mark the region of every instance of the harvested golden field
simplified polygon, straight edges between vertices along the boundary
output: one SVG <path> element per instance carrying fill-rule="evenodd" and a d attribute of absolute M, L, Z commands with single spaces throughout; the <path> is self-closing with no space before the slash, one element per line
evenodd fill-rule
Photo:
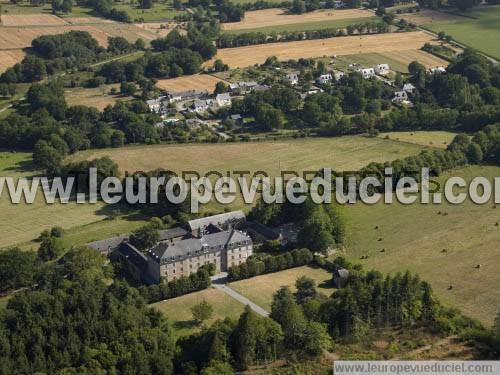
<path fill-rule="evenodd" d="M 154 33 L 139 28 L 133 25 L 117 23 L 115 24 L 105 23 L 97 25 L 80 25 L 82 26 L 70 25 L 57 27 L 51 26 L 29 28 L 23 27 L 6 27 L 0 28 L 0 50 L 4 49 L 20 49 L 30 47 L 33 39 L 43 35 L 52 35 L 59 34 L 75 30 L 87 31 L 97 40 L 99 44 L 106 48 L 108 37 L 113 36 L 122 36 L 131 42 L 133 42 L 139 38 L 143 39 L 147 42 L 157 37 Z"/>
<path fill-rule="evenodd" d="M 232 68 L 241 67 L 245 67 L 264 63 L 267 58 L 271 56 L 275 56 L 280 60 L 284 61 L 292 59 L 307 58 L 337 55 L 348 55 L 377 52 L 380 53 L 386 53 L 390 52 L 397 53 L 401 51 L 418 50 L 426 43 L 433 41 L 433 39 L 429 34 L 419 31 L 415 32 L 391 33 L 372 35 L 340 37 L 325 39 L 266 44 L 233 48 L 219 49 L 217 55 L 213 60 L 206 63 L 206 66 L 212 66 L 215 59 L 221 59 Z"/>
<path fill-rule="evenodd" d="M 191 76 L 186 76 L 170 79 L 158 80 L 156 86 L 163 90 L 177 92 L 177 91 L 196 90 L 206 90 L 210 92 L 213 92 L 217 83 L 222 80 L 210 75 L 193 75 Z"/>
<path fill-rule="evenodd" d="M 428 68 L 448 65 L 448 61 L 445 60 L 421 50 L 409 49 L 410 50 L 393 51 L 385 53 L 384 55 L 398 62 L 407 66 L 413 61 L 417 61 L 424 65 L 424 66 Z"/>
<path fill-rule="evenodd" d="M 11 26 L 15 27 L 32 26 L 58 26 L 68 24 L 64 20 L 54 15 L 48 14 L 34 14 L 12 15 L 8 15 L 2 14 L 1 18 L 1 22 L 2 26 Z"/>
<path fill-rule="evenodd" d="M 221 24 L 223 30 L 234 30 L 260 28 L 272 26 L 294 24 L 324 21 L 331 21 L 347 19 L 365 18 L 373 17 L 373 13 L 366 10 L 359 9 L 331 10 L 323 10 L 311 12 L 299 15 L 288 14 L 284 9 L 273 8 L 271 9 L 259 10 L 246 12 L 243 20 L 239 22 Z"/>
<path fill-rule="evenodd" d="M 434 10 L 424 9 L 417 13 L 410 13 L 396 14 L 396 17 L 404 19 L 410 22 L 416 23 L 418 25 L 452 21 L 460 21 L 464 20 L 464 17 L 459 16 L 447 13 Z"/>
<path fill-rule="evenodd" d="M 9 51 L 0 51 L 0 73 L 2 73 L 8 68 L 14 65 L 19 62 L 24 58 L 25 54 L 25 52 L 21 50 L 11 50 Z"/>

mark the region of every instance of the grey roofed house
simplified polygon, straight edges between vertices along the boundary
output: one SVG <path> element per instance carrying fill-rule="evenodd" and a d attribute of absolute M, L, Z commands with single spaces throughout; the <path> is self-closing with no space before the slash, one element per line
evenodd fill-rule
<path fill-rule="evenodd" d="M 212 252 L 219 251 L 225 248 L 229 248 L 233 245 L 252 244 L 251 238 L 243 232 L 235 230 L 229 231 L 223 231 L 205 235 L 200 238 L 190 238 L 182 240 L 174 244 L 160 243 L 156 245 L 148 251 L 149 256 L 156 262 L 160 264 L 175 262 L 201 254 Z"/>
<path fill-rule="evenodd" d="M 225 213 L 201 218 L 188 221 L 188 225 L 192 232 L 194 232 L 200 229 L 204 229 L 206 227 L 211 224 L 217 226 L 225 225 L 232 222 L 245 221 L 246 219 L 245 214 L 240 210 Z"/>
<path fill-rule="evenodd" d="M 347 269 L 338 267 L 334 269 L 333 274 L 333 278 L 334 286 L 337 288 L 343 288 L 347 283 L 349 276 L 349 272 Z"/>
<path fill-rule="evenodd" d="M 181 227 L 175 227 L 173 228 L 161 230 L 159 232 L 159 241 L 166 241 L 170 240 L 179 239 L 186 236 L 189 232 L 185 229 Z"/>
<path fill-rule="evenodd" d="M 148 275 L 148 259 L 146 255 L 145 255 L 130 243 L 125 241 L 113 252 L 113 256 L 123 261 L 124 265 L 132 276 L 134 278 L 138 281 L 142 281 L 149 284 L 154 283 L 154 281 Z"/>
<path fill-rule="evenodd" d="M 261 223 L 254 221 L 248 221 L 245 229 L 253 236 L 264 241 L 270 241 L 281 240 L 282 237 L 280 233 L 265 225 Z"/>
<path fill-rule="evenodd" d="M 120 235 L 122 236 L 118 236 L 102 240 L 96 241 L 91 242 L 87 244 L 90 247 L 98 251 L 106 253 L 110 252 L 119 246 L 121 243 L 129 238 L 129 235 Z"/>

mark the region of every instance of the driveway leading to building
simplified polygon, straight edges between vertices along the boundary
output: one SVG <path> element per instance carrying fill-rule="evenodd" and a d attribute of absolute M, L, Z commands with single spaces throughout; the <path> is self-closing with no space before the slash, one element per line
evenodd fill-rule
<path fill-rule="evenodd" d="M 247 305 L 254 311 L 258 314 L 264 317 L 269 317 L 269 312 L 265 310 L 261 307 L 257 305 L 225 284 L 224 285 L 225 278 L 223 279 L 219 279 L 215 280 L 212 284 L 215 288 L 220 290 L 227 294 L 236 300 L 245 305 Z"/>

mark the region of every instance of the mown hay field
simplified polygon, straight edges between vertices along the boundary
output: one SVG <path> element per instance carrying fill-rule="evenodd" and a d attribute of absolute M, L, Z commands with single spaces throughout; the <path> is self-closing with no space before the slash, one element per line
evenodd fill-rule
<path fill-rule="evenodd" d="M 239 67 L 245 67 L 264 63 L 267 58 L 271 56 L 275 56 L 282 61 L 293 59 L 319 57 L 337 55 L 348 55 L 372 53 L 400 53 L 401 51 L 418 50 L 426 43 L 433 42 L 432 36 L 420 31 L 415 32 L 391 33 L 372 35 L 337 37 L 326 39 L 276 43 L 231 48 L 219 49 L 217 55 L 214 59 L 221 59 L 232 68 Z M 213 60 L 206 63 L 206 66 L 212 66 Z"/>
<path fill-rule="evenodd" d="M 26 54 L 23 50 L 10 50 L 8 51 L 0 51 L 0 74 L 2 73 L 10 67 L 14 65 L 22 60 Z"/>
<path fill-rule="evenodd" d="M 64 20 L 54 15 L 40 13 L 42 14 L 32 14 L 16 15 L 2 14 L 1 19 L 1 25 L 6 27 L 11 26 L 17 27 L 30 26 L 59 26 L 67 24 Z"/>
<path fill-rule="evenodd" d="M 221 24 L 224 31 L 248 29 L 254 29 L 278 26 L 319 22 L 325 23 L 333 21 L 352 19 L 372 18 L 374 14 L 366 10 L 358 9 L 332 10 L 321 10 L 298 15 L 288 14 L 285 9 L 274 8 L 247 12 L 243 20 L 238 22 L 228 23 Z"/>
<path fill-rule="evenodd" d="M 446 204 L 436 205 L 415 203 L 410 205 L 394 204 L 378 204 L 374 205 L 356 204 L 345 208 L 348 224 L 346 254 L 351 261 L 362 264 L 369 269 L 374 268 L 383 272 L 395 272 L 408 270 L 419 273 L 420 277 L 430 282 L 435 292 L 446 304 L 460 308 L 465 313 L 490 325 L 500 309 L 500 274 L 497 269 L 500 262 L 500 226 L 496 226 L 500 219 L 499 207 L 494 208 L 493 200 L 483 205 L 478 205 L 467 199 L 464 203 L 458 205 Z M 460 176 L 467 181 L 480 175 L 491 181 L 500 175 L 500 167 L 470 166 L 446 173 L 436 180 L 442 183 L 451 176 Z"/>
<path fill-rule="evenodd" d="M 164 313 L 172 324 L 172 328 L 177 336 L 186 336 L 202 328 L 195 324 L 192 317 L 191 308 L 205 299 L 213 308 L 213 316 L 204 325 L 209 325 L 218 319 L 223 319 L 227 317 L 237 320 L 244 309 L 244 305 L 240 303 L 222 291 L 214 288 L 210 288 L 205 290 L 189 294 L 179 297 L 155 303 L 150 306 Z"/>
<path fill-rule="evenodd" d="M 305 276 L 311 278 L 315 281 L 318 291 L 328 296 L 332 293 L 334 289 L 330 282 L 333 276 L 324 269 L 305 266 L 294 268 L 278 272 L 262 275 L 255 277 L 230 283 L 228 286 L 249 299 L 266 310 L 270 312 L 273 295 L 282 286 L 289 286 L 295 292 L 295 283 L 298 277 Z"/>
<path fill-rule="evenodd" d="M 169 79 L 161 79 L 155 84 L 159 88 L 167 91 L 176 92 L 190 90 L 206 90 L 210 92 L 210 93 L 214 91 L 216 84 L 221 81 L 221 80 L 213 76 L 204 74 L 197 75 L 185 76 Z"/>
<path fill-rule="evenodd" d="M 117 163 L 122 171 L 146 171 L 162 168 L 178 172 L 189 170 L 204 173 L 210 171 L 217 171 L 221 172 L 237 170 L 248 170 L 252 172 L 265 171 L 270 175 L 277 176 L 280 170 L 309 171 L 316 171 L 324 167 L 330 167 L 339 170 L 356 170 L 373 161 L 382 162 L 417 154 L 422 150 L 422 146 L 378 138 L 370 138 L 362 136 L 347 136 L 335 138 L 311 138 L 295 140 L 285 140 L 220 144 L 191 144 L 125 147 L 121 148 L 83 151 L 72 156 L 70 160 L 90 159 L 108 156 Z"/>
<path fill-rule="evenodd" d="M 0 27 L 0 50 L 20 49 L 30 47 L 33 39 L 43 35 L 52 35 L 64 33 L 75 30 L 87 31 L 96 39 L 101 46 L 107 47 L 108 37 L 122 36 L 131 42 L 135 42 L 139 37 L 148 42 L 158 37 L 151 31 L 145 30 L 130 24 L 116 23 L 115 24 L 107 23 L 92 25 L 83 25 L 79 26 L 75 25 L 52 26 L 28 27 Z"/>

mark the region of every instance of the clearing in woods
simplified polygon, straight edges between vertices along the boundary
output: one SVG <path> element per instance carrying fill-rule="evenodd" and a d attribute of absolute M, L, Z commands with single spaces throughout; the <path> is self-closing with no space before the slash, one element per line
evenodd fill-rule
<path fill-rule="evenodd" d="M 204 64 L 207 66 L 212 66 L 215 59 L 221 59 L 232 68 L 239 67 L 246 67 L 264 63 L 267 58 L 271 56 L 275 56 L 282 61 L 293 59 L 319 57 L 337 55 L 350 55 L 368 53 L 388 53 L 392 52 L 396 53 L 409 50 L 418 50 L 426 43 L 433 42 L 433 38 L 425 32 L 418 31 L 414 32 L 391 33 L 372 35 L 338 37 L 325 39 L 290 42 L 276 43 L 230 48 L 219 49 L 216 58 Z"/>
<path fill-rule="evenodd" d="M 213 76 L 204 74 L 202 75 L 198 75 L 184 76 L 176 78 L 168 79 L 161 79 L 155 84 L 159 88 L 167 91 L 176 92 L 190 90 L 206 90 L 211 93 L 213 92 L 217 83 L 221 81 L 221 80 Z"/>
<path fill-rule="evenodd" d="M 333 21 L 351 19 L 373 18 L 374 14 L 366 10 L 357 9 L 335 10 L 322 10 L 306 13 L 299 15 L 287 14 L 284 9 L 271 8 L 273 9 L 258 10 L 246 12 L 243 20 L 238 22 L 230 23 L 223 23 L 221 28 L 225 31 L 248 29 L 254 29 L 284 25 L 301 24 L 308 23 L 321 22 L 325 23 Z"/>
<path fill-rule="evenodd" d="M 197 326 L 193 320 L 191 310 L 193 306 L 205 300 L 213 307 L 213 316 L 203 325 L 208 326 L 218 319 L 223 319 L 228 317 L 237 321 L 245 306 L 222 291 L 214 288 L 208 289 L 152 304 L 150 306 L 160 311 L 166 315 L 172 323 L 172 328 L 177 336 L 186 336 L 200 329 L 201 325 Z"/>
<path fill-rule="evenodd" d="M 372 162 L 383 162 L 418 154 L 423 148 L 418 145 L 379 138 L 372 138 L 361 136 L 346 136 L 335 138 L 308 138 L 304 139 L 218 144 L 191 144 L 147 146 L 136 146 L 108 149 L 83 151 L 71 156 L 68 161 L 99 158 L 107 155 L 117 163 L 121 171 L 148 171 L 160 168 L 168 169 L 175 172 L 194 170 L 203 173 L 215 170 L 221 172 L 238 170 L 265 171 L 272 176 L 277 176 L 280 170 L 309 171 L 316 171 L 324 167 L 330 167 L 339 170 L 356 170 Z"/>
<path fill-rule="evenodd" d="M 65 98 L 69 106 L 80 105 L 94 107 L 102 111 L 107 105 L 114 105 L 119 100 L 129 100 L 131 97 L 124 97 L 119 94 L 112 95 L 108 92 L 113 88 L 119 93 L 120 84 L 111 84 L 107 85 L 102 85 L 97 88 L 74 88 L 65 90 Z"/>
<path fill-rule="evenodd" d="M 374 205 L 356 204 L 347 206 L 345 210 L 347 218 L 347 234 L 346 255 L 353 262 L 363 264 L 366 269 L 375 269 L 385 272 L 395 272 L 408 270 L 418 273 L 421 278 L 430 282 L 436 294 L 446 303 L 459 308 L 466 314 L 490 325 L 500 308 L 500 274 L 497 269 L 500 262 L 500 226 L 496 225 L 500 221 L 499 208 L 495 208 L 493 200 L 480 206 L 467 199 L 463 204 L 455 205 L 446 203 L 438 205 L 415 203 L 407 206 L 399 203 L 388 204 L 378 203 Z M 500 173 L 500 168 L 485 166 L 470 166 L 446 173 L 437 179 L 441 184 L 441 192 L 444 190 L 442 182 L 452 176 L 459 176 L 468 181 L 477 176 L 486 177 L 491 183 Z M 454 193 L 466 192 L 466 189 L 457 189 Z"/>
<path fill-rule="evenodd" d="M 230 283 L 228 286 L 244 296 L 267 311 L 271 311 L 271 306 L 273 294 L 282 286 L 289 286 L 294 292 L 296 279 L 302 276 L 306 276 L 311 278 L 315 281 L 318 291 L 329 297 L 334 290 L 330 282 L 333 276 L 327 271 L 321 268 L 315 268 L 308 266 L 303 266 L 285 270 L 279 272 L 262 275 L 251 278 Z"/>

